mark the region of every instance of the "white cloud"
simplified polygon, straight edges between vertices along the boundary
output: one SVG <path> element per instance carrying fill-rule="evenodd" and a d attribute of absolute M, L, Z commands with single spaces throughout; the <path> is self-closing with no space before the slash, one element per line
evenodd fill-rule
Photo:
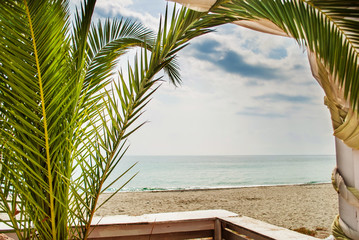
<path fill-rule="evenodd" d="M 148 12 L 144 11 L 136 11 L 138 8 L 138 4 L 144 4 L 144 1 L 136 4 L 133 0 L 123 0 L 119 1 L 107 0 L 102 0 L 97 2 L 96 9 L 96 18 L 108 18 L 108 17 L 112 18 L 116 17 L 117 18 L 121 17 L 132 18 L 140 21 L 146 26 L 153 29 L 157 29 L 159 22 L 159 14 L 154 16 Z"/>
<path fill-rule="evenodd" d="M 323 103 L 324 94 L 311 75 L 306 56 L 294 40 L 260 33 L 233 25 L 218 28 L 217 32 L 192 40 L 192 47 L 207 40 L 214 40 L 220 44 L 215 48 L 219 51 L 211 53 L 211 62 L 209 58 L 210 54 L 203 52 L 202 59 L 195 55 L 197 50 L 193 47 L 187 48 L 178 55 L 184 84 L 177 89 L 165 82 L 153 97 L 141 119 L 150 121 L 130 138 L 131 146 L 129 154 L 149 155 L 242 154 L 333 154 L 334 150 L 329 115 Z M 97 15 L 111 17 L 123 16 L 138 19 L 155 29 L 158 25 L 160 12 L 155 12 L 153 8 L 145 12 L 146 5 L 164 5 L 164 0 L 146 0 L 120 1 L 100 0 L 98 4 Z M 254 75 L 226 71 L 214 63 L 225 56 L 226 50 L 242 61 L 244 66 L 264 66 L 274 69 L 272 75 L 279 79 L 268 79 Z M 284 100 L 286 96 L 307 96 L 311 102 L 298 103 Z M 278 97 L 276 102 L 270 101 L 269 97 Z"/>
<path fill-rule="evenodd" d="M 132 142 L 134 150 L 130 150 L 130 154 L 317 154 L 334 153 L 332 142 L 331 131 L 329 116 L 320 96 L 316 96 L 313 104 L 304 104 L 300 106 L 292 105 L 285 102 L 276 104 L 259 101 L 253 101 L 252 97 L 276 89 L 271 86 L 252 88 L 246 88 L 239 79 L 229 79 L 227 75 L 222 75 L 220 71 L 216 72 L 209 69 L 197 70 L 197 63 L 189 61 L 193 64 L 186 64 L 182 69 L 184 81 L 183 86 L 175 90 L 170 86 L 164 84 L 149 105 L 145 117 L 151 122 L 143 127 Z M 260 114 L 270 113 L 283 115 L 283 117 L 268 117 L 257 115 L 238 115 L 237 112 L 247 107 L 256 108 Z M 311 92 L 320 92 L 319 86 L 312 86 L 307 90 Z"/>

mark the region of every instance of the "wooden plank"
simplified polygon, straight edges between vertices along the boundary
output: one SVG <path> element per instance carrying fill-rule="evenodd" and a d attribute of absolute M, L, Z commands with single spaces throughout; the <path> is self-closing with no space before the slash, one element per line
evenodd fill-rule
<path fill-rule="evenodd" d="M 214 220 L 199 220 L 197 221 L 184 221 L 172 222 L 150 223 L 128 224 L 116 224 L 112 225 L 96 226 L 94 231 L 90 235 L 91 238 L 107 237 L 122 236 L 150 235 L 175 233 L 188 232 L 194 232 L 211 230 L 212 232 L 214 229 Z"/>
<path fill-rule="evenodd" d="M 186 232 L 175 233 L 159 234 L 144 235 L 124 236 L 103 237 L 89 238 L 89 240 L 178 240 L 191 239 L 204 238 L 209 239 L 213 239 L 213 234 L 214 234 L 213 230 L 209 230 L 207 231 Z"/>
<path fill-rule="evenodd" d="M 264 235 L 254 230 L 248 229 L 244 227 L 233 224 L 229 222 L 224 222 L 225 226 L 225 228 L 232 230 L 235 232 L 237 232 L 239 234 L 244 235 L 248 237 L 248 239 L 263 240 L 274 240 L 274 239 Z"/>
<path fill-rule="evenodd" d="M 15 240 L 18 240 L 18 238 L 16 234 L 17 233 L 11 232 L 10 232 L 9 232 L 4 231 L 0 233 L 3 233 L 7 236 Z"/>
<path fill-rule="evenodd" d="M 151 236 L 151 240 L 182 240 L 186 239 L 205 238 L 213 238 L 214 231 L 213 230 L 210 230 L 206 231 L 188 232 L 175 233 L 161 234 Z"/>
<path fill-rule="evenodd" d="M 235 232 L 230 230 L 231 229 L 224 228 L 222 231 L 222 235 L 224 240 L 255 240 L 252 238 L 250 238 L 246 236 Z"/>
<path fill-rule="evenodd" d="M 217 217 L 223 217 L 238 216 L 237 214 L 224 210 L 199 210 L 201 211 L 180 212 L 166 213 L 142 215 L 143 216 L 109 216 L 92 221 L 98 223 L 95 228 L 95 230 L 91 233 L 90 237 L 96 238 L 113 237 L 117 236 L 122 237 L 128 236 L 128 237 L 137 235 L 138 236 L 146 235 L 150 234 L 154 235 L 159 234 L 168 234 L 172 232 L 176 233 L 183 232 L 190 232 L 214 230 L 214 222 Z"/>
<path fill-rule="evenodd" d="M 125 224 L 129 224 L 133 223 L 135 224 L 142 223 L 161 222 L 180 221 L 199 220 L 210 219 L 214 219 L 222 217 L 234 217 L 239 215 L 225 210 L 197 210 L 199 211 L 175 212 L 163 213 L 151 214 L 147 214 L 140 216 L 117 215 L 111 216 L 100 217 L 96 217 L 92 220 L 93 225 L 102 225 Z"/>
<path fill-rule="evenodd" d="M 242 216 L 244 217 L 239 217 L 219 218 L 226 227 L 231 229 L 241 234 L 247 235 L 249 237 L 260 240 L 289 240 L 287 239 L 294 240 L 318 240 L 318 238 L 313 237 L 296 232 L 291 230 L 266 223 L 259 220 Z"/>
<path fill-rule="evenodd" d="M 199 231 L 210 230 L 214 230 L 214 220 L 197 220 L 193 221 L 189 221 L 175 222 L 162 223 L 158 224 L 154 223 L 153 234 L 167 233 L 170 232 L 186 232 Z"/>

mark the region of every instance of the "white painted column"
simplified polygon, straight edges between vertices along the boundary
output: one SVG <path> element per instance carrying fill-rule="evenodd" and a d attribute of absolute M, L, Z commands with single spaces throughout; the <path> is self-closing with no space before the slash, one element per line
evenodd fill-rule
<path fill-rule="evenodd" d="M 344 144 L 342 140 L 335 138 L 336 147 L 336 151 L 337 167 L 339 172 L 342 176 L 347 186 L 356 187 L 354 188 L 359 189 L 359 150 L 354 150 Z M 339 210 L 340 218 L 352 229 L 359 232 L 359 209 L 353 206 L 348 204 L 346 200 L 344 200 L 339 194 Z"/>

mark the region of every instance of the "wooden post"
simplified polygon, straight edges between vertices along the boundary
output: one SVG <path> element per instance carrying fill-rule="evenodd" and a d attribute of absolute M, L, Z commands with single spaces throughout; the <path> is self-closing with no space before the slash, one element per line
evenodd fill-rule
<path fill-rule="evenodd" d="M 354 150 L 344 144 L 342 140 L 335 138 L 336 148 L 336 152 L 337 166 L 338 170 L 342 176 L 347 186 L 356 187 L 354 188 L 359 189 L 359 150 Z M 340 218 L 352 229 L 359 232 L 359 209 L 353 206 L 348 204 L 346 200 L 344 200 L 339 194 L 339 210 Z"/>
<path fill-rule="evenodd" d="M 220 220 L 218 219 L 215 220 L 214 229 L 214 240 L 222 240 L 222 224 Z"/>

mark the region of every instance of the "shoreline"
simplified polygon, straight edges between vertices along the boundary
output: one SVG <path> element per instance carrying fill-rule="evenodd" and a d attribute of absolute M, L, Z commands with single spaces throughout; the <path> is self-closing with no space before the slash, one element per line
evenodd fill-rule
<path fill-rule="evenodd" d="M 210 189 L 200 189 L 161 191 L 123 192 L 119 192 L 102 207 L 96 212 L 96 216 L 120 215 L 136 216 L 153 213 L 191 211 L 197 210 L 220 209 L 228 210 L 237 214 L 254 218 L 279 226 L 291 229 L 304 228 L 315 231 L 319 234 L 315 237 L 324 238 L 330 235 L 330 230 L 331 224 L 334 218 L 338 213 L 338 207 L 337 194 L 331 184 L 325 183 L 312 184 L 284 185 L 250 187 Z M 112 193 L 104 193 L 100 199 L 101 203 L 107 195 Z"/>
<path fill-rule="evenodd" d="M 152 192 L 175 192 L 196 191 L 217 190 L 225 190 L 227 189 L 232 190 L 246 188 L 253 188 L 270 187 L 274 187 L 279 186 L 277 187 L 284 186 L 303 186 L 320 185 L 324 185 L 331 184 L 331 182 L 315 182 L 313 183 L 303 183 L 283 184 L 279 184 L 259 185 L 255 185 L 235 186 L 214 187 L 192 188 L 185 188 L 171 189 L 167 189 L 161 190 L 159 187 L 158 189 L 154 188 L 149 190 L 141 190 L 137 191 L 125 190 L 123 191 L 121 190 L 117 193 L 131 193 Z M 106 192 L 103 194 L 112 194 L 115 192 L 108 191 L 110 192 Z"/>

